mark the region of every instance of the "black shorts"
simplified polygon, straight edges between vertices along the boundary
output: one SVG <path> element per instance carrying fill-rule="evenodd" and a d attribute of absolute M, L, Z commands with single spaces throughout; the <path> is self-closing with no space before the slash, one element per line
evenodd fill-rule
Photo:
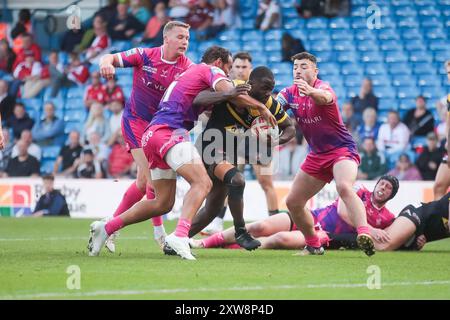
<path fill-rule="evenodd" d="M 417 208 L 412 205 L 407 205 L 401 212 L 398 217 L 404 217 L 413 222 L 416 227 L 416 232 L 397 250 L 418 250 L 417 243 L 417 237 L 423 233 L 423 225 L 424 221 L 423 212 L 422 208 Z"/>

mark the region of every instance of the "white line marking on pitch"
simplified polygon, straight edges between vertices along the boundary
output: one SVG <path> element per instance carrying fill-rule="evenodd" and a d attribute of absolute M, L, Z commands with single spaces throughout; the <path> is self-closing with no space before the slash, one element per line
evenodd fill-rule
<path fill-rule="evenodd" d="M 0 238 L 0 242 L 5 241 L 12 241 L 10 242 L 17 241 L 37 241 L 35 240 L 42 241 L 51 241 L 72 240 L 86 240 L 90 237 L 88 236 L 84 237 L 58 237 L 38 238 Z M 142 236 L 136 236 L 134 237 L 120 237 L 120 240 L 145 240 L 150 239 L 150 237 Z"/>
<path fill-rule="evenodd" d="M 317 284 L 295 285 L 262 286 L 244 287 L 214 288 L 184 288 L 164 289 L 142 290 L 107 290 L 88 292 L 83 292 L 69 293 L 65 292 L 57 293 L 57 292 L 16 295 L 10 295 L 0 296 L 0 300 L 11 299 L 31 299 L 65 297 L 69 298 L 84 297 L 92 297 L 110 295 L 119 295 L 123 296 L 132 295 L 155 294 L 171 294 L 178 293 L 201 292 L 234 291 L 258 291 L 271 290 L 294 289 L 318 289 L 327 288 L 331 289 L 338 288 L 354 288 L 367 287 L 367 283 L 356 283 L 354 284 Z M 432 281 L 410 282 L 402 282 L 382 283 L 380 287 L 411 286 L 422 286 L 445 285 L 450 285 L 450 280 L 444 280 L 442 281 Z"/>

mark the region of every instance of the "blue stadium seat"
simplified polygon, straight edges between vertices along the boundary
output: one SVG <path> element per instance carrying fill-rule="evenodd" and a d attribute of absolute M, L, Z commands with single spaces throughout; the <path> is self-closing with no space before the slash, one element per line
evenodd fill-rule
<path fill-rule="evenodd" d="M 412 69 L 414 74 L 420 75 L 423 74 L 436 74 L 436 70 L 433 68 L 431 63 L 421 62 L 416 62 L 418 63 L 413 63 L 413 67 Z"/>
<path fill-rule="evenodd" d="M 258 30 L 250 30 L 248 31 L 244 31 L 241 36 L 241 40 L 244 41 L 257 41 L 262 42 L 263 40 L 263 35 L 262 31 Z"/>
<path fill-rule="evenodd" d="M 317 41 L 310 41 L 309 44 L 309 49 L 313 51 L 330 51 L 332 48 L 330 41 L 324 40 L 319 40 Z"/>
<path fill-rule="evenodd" d="M 402 17 L 397 19 L 397 24 L 398 28 L 403 29 L 414 29 L 419 27 L 419 23 L 416 17 Z"/>
<path fill-rule="evenodd" d="M 283 34 L 283 30 L 275 29 L 273 30 L 269 30 L 264 33 L 264 39 L 266 42 L 269 41 L 281 41 Z"/>
<path fill-rule="evenodd" d="M 442 41 L 441 39 L 438 39 L 434 40 L 429 40 L 428 43 L 428 48 L 432 51 L 443 50 L 447 50 L 449 46 L 448 45 L 445 41 Z"/>
<path fill-rule="evenodd" d="M 27 110 L 31 110 L 30 109 L 40 112 L 41 108 L 42 110 L 43 104 L 42 99 L 38 98 L 34 98 L 30 99 L 22 99 L 18 100 L 21 101 L 24 105 Z"/>
<path fill-rule="evenodd" d="M 240 40 L 240 30 L 234 29 L 227 29 L 220 34 L 218 38 L 222 41 L 233 41 Z"/>
<path fill-rule="evenodd" d="M 269 63 L 270 62 L 281 62 L 282 60 L 282 58 L 281 51 L 272 51 L 268 58 Z"/>
<path fill-rule="evenodd" d="M 365 29 L 363 29 L 355 30 L 354 34 L 354 38 L 359 41 L 364 41 L 371 40 L 375 41 L 377 39 L 375 31 L 373 30 L 367 29 L 365 26 Z"/>
<path fill-rule="evenodd" d="M 275 87 L 278 92 L 282 89 L 291 85 L 292 83 L 292 76 L 290 75 L 285 75 L 283 76 L 281 75 L 275 78 L 276 82 Z"/>
<path fill-rule="evenodd" d="M 437 81 L 436 76 L 432 75 L 419 75 L 418 78 L 417 84 L 422 87 L 425 86 L 433 86 L 437 84 L 438 83 L 439 85 L 439 81 Z"/>
<path fill-rule="evenodd" d="M 112 42 L 111 49 L 112 52 L 119 52 L 129 50 L 129 49 L 134 47 L 131 41 L 122 41 L 116 40 Z"/>
<path fill-rule="evenodd" d="M 283 8 L 287 8 L 294 7 L 295 3 L 296 5 L 296 0 L 285 0 L 280 2 L 280 7 Z"/>
<path fill-rule="evenodd" d="M 252 63 L 253 67 L 264 65 L 267 65 L 267 58 L 265 54 L 263 53 L 258 53 L 256 54 L 252 54 Z"/>
<path fill-rule="evenodd" d="M 394 12 L 395 16 L 400 17 L 415 17 L 417 16 L 417 12 L 413 7 L 409 6 L 402 6 L 402 7 L 395 9 Z"/>
<path fill-rule="evenodd" d="M 398 40 L 400 39 L 400 35 L 399 34 L 396 30 L 392 29 L 388 29 L 380 28 L 377 33 L 378 39 L 382 41 L 391 40 Z"/>
<path fill-rule="evenodd" d="M 407 63 L 391 63 L 386 65 L 389 74 L 394 75 L 408 75 L 412 73 L 412 69 L 410 65 Z"/>
<path fill-rule="evenodd" d="M 336 75 L 340 74 L 340 71 L 339 64 L 333 62 L 329 62 L 327 63 L 321 63 L 319 66 L 319 75 L 324 76 L 332 75 Z"/>
<path fill-rule="evenodd" d="M 449 59 L 450 55 L 450 49 L 446 50 L 438 50 L 434 51 L 434 61 L 437 62 L 443 63 Z"/>
<path fill-rule="evenodd" d="M 29 109 L 25 108 L 26 113 L 28 113 L 29 117 L 35 121 L 35 123 L 39 121 L 40 119 L 40 111 L 32 109 Z"/>
<path fill-rule="evenodd" d="M 55 159 L 58 157 L 61 147 L 56 145 L 52 145 L 54 146 L 46 146 L 42 147 L 42 158 L 45 159 Z"/>
<path fill-rule="evenodd" d="M 315 17 L 311 18 L 306 22 L 305 27 L 308 29 L 327 29 L 328 25 L 327 20 L 326 18 L 318 17 Z"/>
<path fill-rule="evenodd" d="M 54 166 L 55 160 L 43 160 L 41 163 L 40 169 L 40 173 L 43 174 L 49 174 L 53 172 L 53 168 Z"/>
<path fill-rule="evenodd" d="M 422 28 L 442 28 L 443 24 L 441 18 L 434 16 L 427 17 L 429 16 L 425 17 L 421 17 L 420 20 L 420 24 Z"/>
<path fill-rule="evenodd" d="M 371 79 L 374 86 L 389 85 L 391 85 L 391 81 L 390 77 L 385 74 L 380 74 L 382 75 L 374 75 L 370 76 L 370 80 Z"/>
<path fill-rule="evenodd" d="M 282 7 L 281 10 L 283 19 L 286 20 L 290 19 L 294 19 L 299 18 L 299 15 L 295 7 Z"/>
<path fill-rule="evenodd" d="M 408 6 L 412 3 L 411 2 L 410 0 L 392 0 L 391 3 L 392 6 L 397 7 L 401 7 Z"/>
<path fill-rule="evenodd" d="M 398 51 L 403 50 L 403 46 L 402 46 L 401 42 L 400 42 L 396 40 L 386 40 L 381 42 L 380 43 L 380 49 L 384 51 Z"/>
<path fill-rule="evenodd" d="M 379 104 L 378 106 L 379 110 L 388 110 L 397 109 L 397 104 L 398 106 L 397 100 L 392 98 L 382 98 L 380 99 L 379 100 Z"/>
<path fill-rule="evenodd" d="M 360 86 L 354 86 L 352 87 L 347 87 L 347 91 L 346 96 L 348 99 L 352 98 L 358 95 L 360 90 Z"/>
<path fill-rule="evenodd" d="M 366 14 L 367 4 L 363 6 L 357 6 L 353 5 L 351 11 L 351 16 L 354 17 L 366 17 Z"/>
<path fill-rule="evenodd" d="M 271 54 L 271 52 L 276 51 L 282 51 L 281 42 L 277 41 L 268 41 L 270 42 L 265 42 L 264 49 L 264 51 L 268 52 L 268 54 Z"/>
<path fill-rule="evenodd" d="M 374 87 L 374 91 L 377 97 L 382 98 L 391 98 L 391 99 L 396 97 L 396 93 L 394 89 L 392 87 L 388 86 L 382 86 L 378 87 Z"/>
<path fill-rule="evenodd" d="M 362 66 L 356 63 L 345 63 L 341 65 L 341 71 L 342 75 L 359 75 L 363 74 Z"/>
<path fill-rule="evenodd" d="M 413 108 L 415 108 L 415 98 L 417 97 L 414 97 L 414 99 L 402 99 L 398 100 L 398 108 L 401 110 L 409 110 Z M 420 94 L 418 93 L 415 95 L 417 96 Z"/>
<path fill-rule="evenodd" d="M 376 75 L 387 74 L 386 69 L 385 71 L 384 65 L 383 63 L 375 62 L 370 62 L 365 64 L 365 73 L 368 75 Z"/>
<path fill-rule="evenodd" d="M 374 40 L 364 40 L 362 41 L 357 41 L 356 43 L 356 47 L 358 51 L 371 51 L 378 50 L 378 42 Z"/>
<path fill-rule="evenodd" d="M 290 30 L 289 33 L 290 33 L 292 37 L 302 40 L 303 42 L 307 39 L 307 35 L 306 31 L 302 30 Z"/>
<path fill-rule="evenodd" d="M 419 90 L 414 86 L 401 86 L 397 88 L 397 98 L 400 99 L 406 99 L 413 98 L 417 97 Z"/>
<path fill-rule="evenodd" d="M 422 40 L 418 39 L 412 39 L 404 42 L 404 46 L 406 50 L 411 51 L 421 51 L 426 50 L 426 45 Z"/>
<path fill-rule="evenodd" d="M 70 122 L 66 122 L 65 125 L 64 132 L 65 134 L 69 134 L 72 130 L 75 130 L 79 132 L 82 132 L 84 126 L 84 122 L 76 121 L 72 121 Z"/>
<path fill-rule="evenodd" d="M 387 63 L 398 63 L 400 62 L 405 63 L 403 62 L 408 62 L 408 56 L 402 51 L 385 51 L 385 56 L 384 61 Z"/>
<path fill-rule="evenodd" d="M 239 41 L 231 41 L 226 43 L 225 47 L 233 54 L 242 50 L 241 44 L 243 44 Z"/>
<path fill-rule="evenodd" d="M 440 15 L 440 11 L 438 10 L 433 6 L 429 6 L 419 10 L 419 15 L 422 17 L 439 17 Z"/>
<path fill-rule="evenodd" d="M 333 31 L 331 34 L 331 39 L 334 40 L 353 40 L 354 37 L 352 32 L 349 32 L 349 30 L 333 30 Z"/>
<path fill-rule="evenodd" d="M 289 30 L 299 30 L 304 28 L 305 24 L 304 20 L 302 19 L 289 19 L 286 21 L 285 19 L 283 25 L 284 29 Z"/>
<path fill-rule="evenodd" d="M 255 20 L 252 18 L 243 18 L 242 21 L 241 25 L 242 29 L 247 30 L 255 29 L 254 28 L 255 24 Z"/>
<path fill-rule="evenodd" d="M 263 44 L 263 42 L 261 41 L 243 41 L 242 44 L 242 50 L 245 51 L 257 51 L 261 52 L 264 51 Z M 281 47 L 281 44 L 280 45 Z"/>
<path fill-rule="evenodd" d="M 68 88 L 66 96 L 68 98 L 83 98 L 84 96 L 85 88 L 83 87 L 70 87 L 72 88 Z M 122 68 L 116 68 L 119 69 L 124 69 Z"/>
<path fill-rule="evenodd" d="M 292 67 L 291 63 L 287 62 L 279 62 L 275 63 L 271 63 L 269 66 L 269 67 L 275 75 L 281 74 L 282 75 L 290 74 L 292 71 Z"/>
<path fill-rule="evenodd" d="M 359 60 L 359 56 L 357 52 L 355 51 L 341 51 L 336 53 L 335 52 L 336 57 L 336 61 L 343 63 L 344 62 L 354 62 Z"/>
<path fill-rule="evenodd" d="M 433 60 L 432 56 L 429 55 L 427 51 L 411 51 L 409 55 L 409 60 L 412 62 L 426 62 L 431 63 Z"/>
<path fill-rule="evenodd" d="M 315 51 L 311 50 L 311 51 L 316 57 L 319 64 L 319 69 L 322 62 L 331 62 L 335 60 L 335 56 L 333 51 Z"/>
<path fill-rule="evenodd" d="M 337 17 L 339 18 L 333 18 L 329 19 L 329 29 L 333 30 L 338 29 L 349 29 L 350 25 L 349 21 L 345 18 Z"/>
<path fill-rule="evenodd" d="M 359 33 L 361 31 L 369 30 L 369 31 L 371 30 L 367 29 L 367 20 L 366 18 L 358 17 L 352 17 L 351 20 L 351 28 Z M 355 35 L 356 37 L 356 34 Z"/>
<path fill-rule="evenodd" d="M 436 5 L 436 1 L 434 0 L 414 0 L 414 2 L 416 6 L 416 7 L 420 7 L 435 6 Z"/>
<path fill-rule="evenodd" d="M 377 51 L 365 51 L 367 52 L 362 52 L 360 55 L 360 61 L 365 62 L 381 62 L 384 60 L 382 55 Z"/>
<path fill-rule="evenodd" d="M 83 98 L 77 97 L 79 98 L 73 98 L 67 99 L 65 104 L 64 107 L 65 110 L 85 110 L 85 107 Z"/>
<path fill-rule="evenodd" d="M 354 50 L 354 45 L 352 41 L 342 40 L 344 41 L 337 40 L 335 41 L 333 41 L 333 49 L 336 51 L 345 51 Z"/>
<path fill-rule="evenodd" d="M 416 80 L 414 76 L 408 75 L 395 75 L 395 73 L 392 77 L 392 85 L 396 87 L 407 86 L 415 86 L 416 84 Z"/>
<path fill-rule="evenodd" d="M 425 38 L 428 39 L 435 39 L 446 40 L 447 35 L 446 35 L 445 31 L 441 28 L 427 28 L 424 33 Z"/>
<path fill-rule="evenodd" d="M 69 122 L 83 122 L 86 118 L 86 111 L 82 110 L 66 110 L 64 118 L 64 121 Z"/>
<path fill-rule="evenodd" d="M 418 28 L 414 28 L 416 29 L 401 29 L 400 32 L 401 38 L 404 40 L 411 40 L 415 39 L 419 40 L 423 38 L 422 35 L 422 34 Z M 406 43 L 405 44 L 406 46 Z"/>
<path fill-rule="evenodd" d="M 200 60 L 199 56 L 197 52 L 188 50 L 188 53 L 187 51 L 186 55 L 189 59 L 195 63 L 199 63 L 200 61 Z"/>
<path fill-rule="evenodd" d="M 344 83 L 346 87 L 355 87 L 361 85 L 362 79 L 363 81 L 363 76 L 361 75 L 348 75 L 344 77 Z"/>
<path fill-rule="evenodd" d="M 133 68 L 116 68 L 116 74 L 118 77 L 123 76 L 132 76 L 133 74 Z M 189 47 L 191 50 L 193 49 L 190 43 Z"/>
<path fill-rule="evenodd" d="M 426 86 L 422 87 L 421 93 L 425 98 L 430 99 L 438 99 L 442 97 L 446 94 L 445 90 L 444 90 L 439 86 L 435 86 L 437 85 L 433 86 Z"/>

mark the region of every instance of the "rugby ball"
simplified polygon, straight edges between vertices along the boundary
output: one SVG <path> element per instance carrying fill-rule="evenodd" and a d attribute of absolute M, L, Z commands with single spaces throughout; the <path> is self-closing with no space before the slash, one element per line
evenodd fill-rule
<path fill-rule="evenodd" d="M 274 127 L 271 126 L 263 117 L 259 116 L 252 121 L 251 127 L 251 131 L 253 135 L 259 137 L 257 138 L 261 138 L 266 139 L 270 137 L 273 140 L 277 140 L 279 136 L 279 130 L 278 126 Z"/>

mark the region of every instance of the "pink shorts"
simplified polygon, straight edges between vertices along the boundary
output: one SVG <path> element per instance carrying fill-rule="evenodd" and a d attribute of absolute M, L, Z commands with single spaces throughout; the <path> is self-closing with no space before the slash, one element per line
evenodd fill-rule
<path fill-rule="evenodd" d="M 146 157 L 149 162 L 149 168 L 154 169 L 158 168 L 164 170 L 171 169 L 164 158 L 168 151 L 175 145 L 179 143 L 189 141 L 189 134 L 186 130 L 178 129 L 174 129 L 165 124 L 163 125 L 153 125 L 147 128 L 142 138 L 142 146 Z"/>
<path fill-rule="evenodd" d="M 149 123 L 147 121 L 137 117 L 128 117 L 122 116 L 122 132 L 128 151 L 133 149 L 137 149 L 142 147 L 141 141 L 145 130 Z"/>
<path fill-rule="evenodd" d="M 342 160 L 347 159 L 356 162 L 358 166 L 360 163 L 360 158 L 358 153 L 350 150 L 344 146 L 344 148 L 340 148 L 327 153 L 318 155 L 312 152 L 309 153 L 301 166 L 301 169 L 308 174 L 320 180 L 324 181 L 328 183 L 332 181 L 334 177 L 333 172 L 333 168 L 336 163 Z"/>

